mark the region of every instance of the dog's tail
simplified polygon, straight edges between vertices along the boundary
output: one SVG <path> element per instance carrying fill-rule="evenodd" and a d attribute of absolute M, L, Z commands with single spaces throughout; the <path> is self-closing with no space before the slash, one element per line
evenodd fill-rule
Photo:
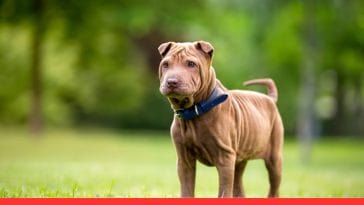
<path fill-rule="evenodd" d="M 269 78 L 265 78 L 267 79 L 257 79 L 251 80 L 244 82 L 245 87 L 246 86 L 259 84 L 257 85 L 263 85 L 267 86 L 268 93 L 268 97 L 269 96 L 273 99 L 275 103 L 278 101 L 278 92 L 275 84 L 273 80 Z"/>

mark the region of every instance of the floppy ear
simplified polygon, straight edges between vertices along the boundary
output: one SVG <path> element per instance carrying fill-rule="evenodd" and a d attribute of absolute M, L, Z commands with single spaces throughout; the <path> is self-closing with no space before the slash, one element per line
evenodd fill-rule
<path fill-rule="evenodd" d="M 162 43 L 158 48 L 159 52 L 161 56 L 161 57 L 165 57 L 165 56 L 168 52 L 172 46 L 172 45 L 176 43 L 172 42 L 165 42 L 167 43 Z"/>
<path fill-rule="evenodd" d="M 209 55 L 210 59 L 211 58 L 213 57 L 213 53 L 214 49 L 212 45 L 208 42 L 204 41 L 200 41 L 196 42 L 196 48 L 201 50 L 205 53 Z"/>

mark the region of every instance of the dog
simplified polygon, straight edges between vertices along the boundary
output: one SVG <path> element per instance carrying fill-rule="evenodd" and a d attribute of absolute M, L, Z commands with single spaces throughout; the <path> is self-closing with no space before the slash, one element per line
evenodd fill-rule
<path fill-rule="evenodd" d="M 228 90 L 216 77 L 212 63 L 214 48 L 210 43 L 203 41 L 185 42 L 181 43 L 171 42 L 163 43 L 157 48 L 162 58 L 159 66 L 160 92 L 168 99 L 175 114 L 171 127 L 171 135 L 177 154 L 177 167 L 181 193 L 181 197 L 194 197 L 196 166 L 197 160 L 208 166 L 216 166 L 218 174 L 219 184 L 218 197 L 245 197 L 242 181 L 242 176 L 248 160 L 263 159 L 268 172 L 270 186 L 268 197 L 278 197 L 282 168 L 282 154 L 284 130 L 280 114 L 276 105 L 278 95 L 275 83 L 270 79 L 258 79 L 245 82 L 245 85 L 261 84 L 267 86 L 268 95 L 252 91 L 242 90 Z"/>

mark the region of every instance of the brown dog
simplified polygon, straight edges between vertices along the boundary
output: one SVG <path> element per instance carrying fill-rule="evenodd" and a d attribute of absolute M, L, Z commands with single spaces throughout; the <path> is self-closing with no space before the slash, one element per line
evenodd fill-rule
<path fill-rule="evenodd" d="M 188 43 L 181 43 L 169 42 L 161 44 L 158 49 L 162 57 L 159 68 L 160 92 L 167 97 L 175 114 L 171 129 L 171 133 L 178 156 L 178 172 L 181 188 L 181 197 L 194 197 L 196 160 L 209 166 L 216 166 L 219 178 L 219 197 L 244 197 L 242 182 L 242 177 L 247 161 L 253 159 L 263 159 L 269 174 L 269 180 L 270 184 L 269 197 L 278 197 L 281 177 L 283 135 L 283 126 L 280 115 L 276 106 L 277 92 L 274 82 L 269 79 L 262 79 L 246 82 L 245 85 L 262 84 L 268 86 L 268 95 L 250 91 L 228 90 L 216 79 L 212 65 L 213 48 L 210 43 L 202 41 Z"/>

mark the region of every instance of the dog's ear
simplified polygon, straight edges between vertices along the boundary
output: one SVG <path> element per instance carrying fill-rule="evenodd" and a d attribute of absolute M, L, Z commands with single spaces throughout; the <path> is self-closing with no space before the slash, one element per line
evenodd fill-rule
<path fill-rule="evenodd" d="M 200 41 L 196 42 L 196 48 L 201 50 L 205 53 L 209 55 L 210 59 L 211 58 L 213 57 L 213 53 L 214 49 L 212 45 L 208 42 L 204 41 Z"/>
<path fill-rule="evenodd" d="M 165 42 L 167 43 L 162 43 L 158 48 L 160 54 L 162 58 L 165 57 L 165 56 L 171 48 L 173 44 L 174 46 L 175 42 Z"/>

